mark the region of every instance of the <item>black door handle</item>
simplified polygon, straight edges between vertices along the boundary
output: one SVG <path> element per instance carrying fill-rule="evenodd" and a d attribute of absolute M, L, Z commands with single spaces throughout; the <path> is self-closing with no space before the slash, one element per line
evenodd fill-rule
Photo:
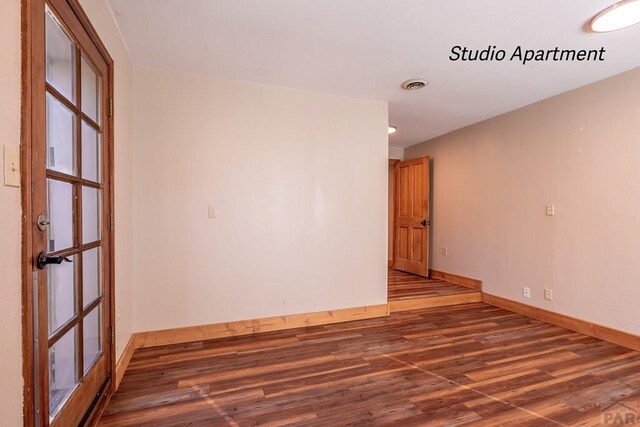
<path fill-rule="evenodd" d="M 430 221 L 428 221 L 424 219 L 421 221 L 421 225 L 424 227 L 425 226 L 430 225 Z"/>
<path fill-rule="evenodd" d="M 41 252 L 38 257 L 37 262 L 37 267 L 41 270 L 45 268 L 49 264 L 62 264 L 63 261 L 72 262 L 72 260 L 66 257 L 60 256 L 48 256 L 45 252 Z"/>

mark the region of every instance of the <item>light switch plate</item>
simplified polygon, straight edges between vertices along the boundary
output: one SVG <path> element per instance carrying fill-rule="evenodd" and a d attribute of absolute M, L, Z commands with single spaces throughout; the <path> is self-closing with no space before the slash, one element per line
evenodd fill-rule
<path fill-rule="evenodd" d="M 4 185 L 12 187 L 20 187 L 20 153 L 19 146 L 11 146 L 5 145 L 3 150 L 4 154 Z"/>
<path fill-rule="evenodd" d="M 208 218 L 216 218 L 216 214 L 215 207 L 210 205 L 208 207 Z"/>

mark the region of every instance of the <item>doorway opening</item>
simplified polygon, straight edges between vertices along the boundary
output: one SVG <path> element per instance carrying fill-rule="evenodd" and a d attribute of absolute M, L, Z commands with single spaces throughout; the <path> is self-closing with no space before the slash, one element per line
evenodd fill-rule
<path fill-rule="evenodd" d="M 391 268 L 424 277 L 429 277 L 430 210 L 429 202 L 430 186 L 430 157 L 420 157 L 420 158 L 402 161 L 390 161 L 389 186 L 389 195 L 390 215 L 390 251 L 392 255 L 389 263 Z"/>
<path fill-rule="evenodd" d="M 478 290 L 448 280 L 440 274 L 433 274 L 430 264 L 431 217 L 430 212 L 431 177 L 431 161 L 429 157 L 423 157 L 404 161 L 396 160 L 389 160 L 389 175 L 388 198 L 389 202 L 388 243 L 388 262 L 387 299 L 391 312 L 460 304 L 480 301 L 481 295 Z"/>

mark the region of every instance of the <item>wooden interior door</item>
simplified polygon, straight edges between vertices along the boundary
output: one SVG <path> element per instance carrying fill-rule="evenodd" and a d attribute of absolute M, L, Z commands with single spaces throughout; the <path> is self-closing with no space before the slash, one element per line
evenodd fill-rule
<path fill-rule="evenodd" d="M 101 399 L 109 392 L 113 370 L 113 317 L 112 136 L 111 98 L 112 88 L 112 62 L 76 0 L 33 0 L 28 3 L 28 61 L 25 89 L 29 94 L 28 124 L 23 125 L 27 144 L 24 153 L 27 175 L 23 180 L 25 206 L 29 206 L 26 266 L 31 272 L 31 292 L 26 299 L 32 316 L 28 333 L 32 341 L 24 346 L 33 359 L 24 362 L 31 367 L 32 393 L 25 400 L 25 423 L 34 425 L 73 426 L 83 424 Z"/>
<path fill-rule="evenodd" d="M 394 268 L 426 277 L 429 273 L 429 230 L 430 226 L 429 205 L 430 177 L 429 156 L 416 159 L 400 162 L 395 165 L 396 181 L 395 206 L 395 223 Z"/>

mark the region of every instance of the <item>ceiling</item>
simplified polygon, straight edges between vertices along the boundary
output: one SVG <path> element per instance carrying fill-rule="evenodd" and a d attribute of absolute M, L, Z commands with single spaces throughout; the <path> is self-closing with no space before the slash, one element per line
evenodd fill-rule
<path fill-rule="evenodd" d="M 389 103 L 389 123 L 398 127 L 398 132 L 390 137 L 391 146 L 406 147 L 465 126 L 636 67 L 640 65 L 640 25 L 611 33 L 589 33 L 583 29 L 590 18 L 616 0 L 325 0 L 109 0 L 134 64 L 200 73 L 230 79 L 256 82 L 361 98 L 383 100 Z M 519 45 L 524 49 L 606 49 L 604 62 L 533 62 L 523 66 L 517 62 L 451 62 L 448 58 L 454 45 L 466 46 L 471 49 L 483 49 L 492 44 L 509 53 Z M 427 88 L 415 92 L 400 89 L 400 83 L 410 78 L 422 78 L 431 82 Z"/>

